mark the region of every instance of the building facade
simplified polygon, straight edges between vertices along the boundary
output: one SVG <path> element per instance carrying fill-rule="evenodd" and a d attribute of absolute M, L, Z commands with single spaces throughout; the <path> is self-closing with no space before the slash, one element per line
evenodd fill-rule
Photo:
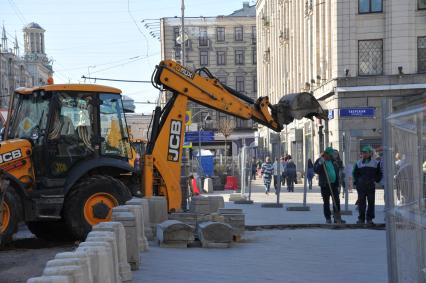
<path fill-rule="evenodd" d="M 251 98 L 257 98 L 257 79 L 256 68 L 257 60 L 256 37 L 255 6 L 251 6 L 245 1 L 243 8 L 227 16 L 207 17 L 186 17 L 184 22 L 185 28 L 185 58 L 184 63 L 186 67 L 194 70 L 205 66 L 216 77 L 223 83 Z M 202 141 L 203 149 L 210 149 L 218 155 L 223 155 L 225 141 L 223 135 L 218 134 L 218 125 L 224 120 L 232 121 L 235 130 L 228 139 L 227 148 L 226 155 L 237 154 L 240 147 L 244 145 L 250 145 L 254 140 L 254 133 L 257 126 L 251 121 L 243 120 L 220 113 L 193 103 L 189 103 L 188 108 L 192 114 L 192 131 L 200 131 L 207 134 Z M 160 22 L 161 40 L 161 51 L 162 59 L 171 59 L 181 62 L 181 43 L 180 38 L 181 18 L 162 18 Z M 207 115 L 210 119 L 205 123 Z M 210 138 L 206 138 L 208 133 Z"/>
<path fill-rule="evenodd" d="M 9 48 L 9 40 L 5 29 L 3 25 L 0 52 L 0 109 L 7 109 L 10 97 L 14 90 L 19 87 L 29 87 L 46 84 L 49 77 L 52 76 L 53 70 L 45 52 L 44 37 L 45 30 L 35 23 L 31 23 L 24 28 L 24 56 L 20 56 L 20 50 L 16 36 L 13 44 L 13 48 Z"/>
<path fill-rule="evenodd" d="M 256 6 L 256 17 L 259 59 L 258 64 L 258 96 L 270 96 L 273 103 L 277 102 L 281 96 L 291 93 L 305 91 L 311 92 L 329 111 L 329 121 L 309 120 L 297 121 L 287 126 L 280 135 L 282 151 L 291 154 L 301 170 L 308 158 L 316 158 L 325 146 L 333 146 L 345 154 L 346 162 L 352 162 L 358 157 L 360 146 L 368 144 L 379 148 L 381 141 L 381 100 L 388 97 L 392 98 L 395 108 L 425 101 L 426 84 L 426 0 L 409 0 L 405 1 L 391 0 L 344 0 L 340 1 L 324 0 L 293 1 L 283 0 L 258 0 Z M 278 145 L 272 133 L 263 127 L 260 131 L 260 143 L 266 152 L 274 154 Z"/>
<path fill-rule="evenodd" d="M 151 122 L 152 118 L 152 114 L 141 114 L 131 113 L 133 114 L 128 113 L 127 115 L 126 113 L 126 118 L 127 126 L 129 127 L 129 131 L 131 135 L 132 140 L 148 140 L 149 126 Z"/>
<path fill-rule="evenodd" d="M 34 86 L 47 84 L 48 78 L 52 76 L 53 72 L 50 60 L 47 57 L 45 50 L 45 41 L 44 36 L 45 30 L 38 24 L 33 22 L 25 26 L 23 30 L 24 34 L 24 46 L 25 50 L 24 59 L 26 66 L 32 77 L 32 83 Z"/>

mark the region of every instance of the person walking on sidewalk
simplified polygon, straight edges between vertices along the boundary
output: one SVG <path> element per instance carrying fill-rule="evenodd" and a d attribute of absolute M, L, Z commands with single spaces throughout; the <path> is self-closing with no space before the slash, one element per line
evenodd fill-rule
<path fill-rule="evenodd" d="M 339 180 L 339 168 L 337 164 L 333 160 L 334 149 L 328 146 L 323 153 L 321 157 L 316 160 L 314 166 L 314 172 L 318 174 L 319 178 L 319 185 L 321 189 L 321 195 L 323 199 L 323 212 L 326 219 L 326 223 L 331 223 L 330 196 L 332 197 L 333 205 L 333 209 L 334 223 L 346 223 L 341 219 L 340 208 L 340 202 L 338 190 Z"/>
<path fill-rule="evenodd" d="M 263 175 L 263 179 L 265 188 L 265 193 L 268 194 L 269 194 L 271 182 L 273 171 L 273 165 L 271 162 L 269 157 L 266 157 L 265 161 L 266 162 L 262 164 L 261 169 L 261 174 Z"/>
<path fill-rule="evenodd" d="M 282 173 L 280 172 L 283 172 L 283 168 L 281 163 L 279 159 L 280 158 L 276 158 L 275 162 L 273 164 L 273 178 L 275 191 L 277 194 L 278 190 L 278 186 L 279 184 L 278 179 L 278 175 Z M 279 166 L 281 167 L 278 167 Z"/>
<path fill-rule="evenodd" d="M 283 188 L 285 186 L 286 178 L 286 173 L 287 159 L 287 155 L 283 156 L 281 158 L 282 169 L 283 169 L 281 172 L 281 184 Z"/>
<path fill-rule="evenodd" d="M 251 178 L 252 180 L 256 180 L 256 176 L 257 168 L 256 159 L 254 158 L 252 158 L 251 165 Z"/>
<path fill-rule="evenodd" d="M 308 159 L 307 170 L 307 178 L 309 190 L 312 190 L 312 183 L 314 175 L 314 166 L 311 159 Z"/>
<path fill-rule="evenodd" d="M 379 162 L 372 158 L 373 149 L 369 146 L 362 147 L 362 158 L 356 162 L 353 170 L 353 174 L 354 186 L 356 186 L 358 193 L 358 201 L 359 215 L 357 223 L 360 224 L 364 224 L 366 219 L 368 224 L 374 224 L 373 220 L 375 217 L 375 182 L 379 182 L 382 178 L 382 174 Z M 366 213 L 367 201 L 368 203 L 367 216 Z"/>
<path fill-rule="evenodd" d="M 294 192 L 294 183 L 298 182 L 297 181 L 297 173 L 296 166 L 292 159 L 290 157 L 287 162 L 285 173 L 286 173 L 287 189 L 290 192 Z"/>

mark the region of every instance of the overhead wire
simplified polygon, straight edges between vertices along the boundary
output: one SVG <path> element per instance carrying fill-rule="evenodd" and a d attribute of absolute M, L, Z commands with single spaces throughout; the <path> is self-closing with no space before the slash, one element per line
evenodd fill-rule
<path fill-rule="evenodd" d="M 13 0 L 8 0 L 9 3 L 15 14 L 22 23 L 24 26 L 28 23 L 27 22 L 24 16 L 17 5 L 15 4 Z"/>
<path fill-rule="evenodd" d="M 133 16 L 130 10 L 130 0 L 128 0 L 127 3 L 128 9 L 128 13 L 136 27 L 140 34 L 144 37 L 146 44 L 146 56 L 148 56 L 149 52 L 149 42 L 147 37 L 140 28 L 136 20 Z"/>

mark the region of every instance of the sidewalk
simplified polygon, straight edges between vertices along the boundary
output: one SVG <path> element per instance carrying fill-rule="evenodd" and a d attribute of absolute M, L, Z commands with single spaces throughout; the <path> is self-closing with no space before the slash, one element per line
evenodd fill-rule
<path fill-rule="evenodd" d="M 284 206 L 283 208 L 262 208 L 261 203 L 271 203 L 276 202 L 276 195 L 272 185 L 271 192 L 268 196 L 265 194 L 262 180 L 258 179 L 252 182 L 252 193 L 251 198 L 255 203 L 251 205 L 243 204 L 235 204 L 232 202 L 228 202 L 230 193 L 225 191 L 215 193 L 224 197 L 227 208 L 242 208 L 246 216 L 246 225 L 293 224 L 321 224 L 325 223 L 325 219 L 323 215 L 323 205 L 319 186 L 314 186 L 312 191 L 308 190 L 307 197 L 307 204 L 310 208 L 310 211 L 287 211 L 287 207 L 303 205 L 303 184 L 299 184 L 295 185 L 295 192 L 287 192 L 286 187 L 281 188 L 280 201 Z M 375 223 L 384 223 L 384 199 L 383 190 L 377 190 L 376 195 L 375 208 L 376 214 Z M 349 194 L 349 204 L 348 209 L 352 211 L 352 216 L 344 215 L 341 217 L 349 223 L 357 223 L 358 212 L 354 204 L 358 195 L 355 190 Z M 344 199 L 340 197 L 341 206 L 341 210 L 345 210 Z M 332 209 L 332 204 L 329 208 Z"/>
<path fill-rule="evenodd" d="M 156 243 L 151 242 L 149 251 L 141 254 L 142 260 L 141 270 L 133 272 L 134 278 L 132 282 L 199 282 L 207 283 L 214 282 L 321 282 L 387 282 L 386 255 L 386 238 L 385 231 L 358 229 L 339 230 L 321 229 L 246 231 L 241 242 L 235 243 L 228 249 L 214 249 L 192 248 L 185 249 L 159 248 Z M 256 180 L 253 185 L 252 199 L 256 203 L 251 205 L 239 205 L 228 202 L 230 192 L 215 192 L 214 195 L 223 195 L 225 199 L 225 206 L 229 208 L 242 208 L 246 216 L 246 225 L 277 224 L 305 224 L 324 223 L 322 212 L 322 203 L 318 186 L 308 193 L 308 201 L 311 211 L 303 212 L 290 212 L 286 210 L 287 206 L 301 205 L 303 197 L 303 185 L 297 185 L 294 193 L 283 192 L 280 196 L 285 208 L 262 208 L 260 203 L 277 201 L 274 193 L 266 195 L 260 180 Z M 381 190 L 376 193 L 376 223 L 383 222 L 383 195 Z M 357 211 L 353 207 L 357 193 L 352 193 L 350 197 L 351 208 L 355 215 L 343 217 L 350 223 L 356 222 Z"/>

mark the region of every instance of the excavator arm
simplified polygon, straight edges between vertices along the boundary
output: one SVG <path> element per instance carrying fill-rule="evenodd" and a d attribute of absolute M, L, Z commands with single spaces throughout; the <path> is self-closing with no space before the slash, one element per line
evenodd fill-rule
<path fill-rule="evenodd" d="M 170 90 L 174 95 L 161 110 L 159 106 L 155 111 L 151 127 L 151 136 L 144 159 L 143 189 L 147 197 L 154 195 L 163 195 L 167 197 L 169 211 L 179 211 L 182 203 L 182 192 L 180 186 L 180 181 L 183 141 L 184 143 L 185 115 L 188 99 L 199 104 L 242 119 L 251 119 L 278 132 L 283 129 L 283 125 L 304 117 L 311 118 L 315 116 L 319 118 L 326 118 L 325 112 L 313 96 L 308 93 L 300 93 L 284 96 L 277 105 L 271 105 L 268 97 L 260 97 L 255 101 L 251 98 L 244 95 L 223 84 L 206 69 L 200 69 L 194 72 L 171 60 L 160 61 L 153 74 L 153 85 L 162 90 Z"/>

